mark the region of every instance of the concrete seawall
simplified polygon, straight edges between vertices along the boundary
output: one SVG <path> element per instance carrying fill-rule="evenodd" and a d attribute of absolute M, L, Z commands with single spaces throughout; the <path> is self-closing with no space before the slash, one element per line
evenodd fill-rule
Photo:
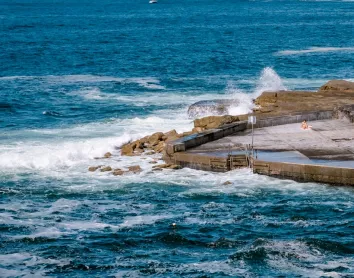
<path fill-rule="evenodd" d="M 257 122 L 254 126 L 254 128 L 259 128 L 272 126 L 289 124 L 294 123 L 300 123 L 304 120 L 311 121 L 324 120 L 333 119 L 335 114 L 333 110 L 324 110 L 326 111 L 306 112 L 291 114 L 286 116 L 270 117 L 264 116 L 260 116 Z M 248 125 L 248 129 L 252 126 Z"/>
<path fill-rule="evenodd" d="M 255 147 L 263 151 L 263 158 L 253 160 L 248 149 L 250 142 L 250 125 L 245 121 L 237 122 L 186 137 L 167 143 L 164 154 L 164 159 L 167 163 L 171 163 L 190 168 L 209 171 L 224 172 L 239 168 L 250 166 L 255 173 L 278 177 L 304 181 L 318 182 L 347 185 L 354 185 L 354 142 L 353 105 L 348 105 L 330 110 L 296 113 L 284 116 L 270 117 L 263 115 L 258 118 L 255 127 L 256 133 L 262 144 Z M 305 163 L 284 161 L 267 161 L 266 150 L 283 153 L 297 153 L 292 157 L 299 161 L 309 160 Z M 300 129 L 300 123 L 304 120 L 314 123 L 315 127 L 307 133 Z M 318 159 L 326 160 L 328 165 L 316 165 Z M 336 163 L 331 164 L 332 158 Z M 265 130 L 271 129 L 270 133 Z"/>
<path fill-rule="evenodd" d="M 174 153 L 186 151 L 188 149 L 196 147 L 206 143 L 211 142 L 230 135 L 243 130 L 247 129 L 247 124 L 246 120 L 241 122 L 238 122 L 225 125 L 217 129 L 212 129 L 201 133 L 190 135 L 174 141 L 167 143 L 165 149 L 167 154 L 170 155 L 174 154 Z"/>
<path fill-rule="evenodd" d="M 300 181 L 315 182 L 319 182 L 332 184 L 349 185 L 354 185 L 354 169 L 352 168 L 331 167 L 320 165 L 311 165 L 290 163 L 278 162 L 271 162 L 267 161 L 255 160 L 253 163 L 253 171 L 254 173 L 283 178 L 287 178 Z"/>

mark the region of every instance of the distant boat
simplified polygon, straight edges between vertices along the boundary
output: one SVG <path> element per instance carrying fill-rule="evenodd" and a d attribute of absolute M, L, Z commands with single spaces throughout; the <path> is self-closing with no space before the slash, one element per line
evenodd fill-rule
<path fill-rule="evenodd" d="M 152 4 L 156 4 L 157 2 L 157 0 L 150 0 L 149 3 Z"/>

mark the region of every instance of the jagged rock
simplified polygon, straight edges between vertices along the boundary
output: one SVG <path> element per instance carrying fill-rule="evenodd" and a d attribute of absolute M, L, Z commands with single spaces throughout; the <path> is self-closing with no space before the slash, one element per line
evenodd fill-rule
<path fill-rule="evenodd" d="M 204 131 L 205 129 L 201 127 L 194 127 L 192 130 L 193 133 L 199 133 Z"/>
<path fill-rule="evenodd" d="M 140 143 L 144 145 L 147 141 L 148 143 L 149 136 L 146 136 L 144 137 L 140 139 L 139 138 Z"/>
<path fill-rule="evenodd" d="M 104 158 L 109 158 L 113 155 L 109 152 L 108 152 L 104 154 Z"/>
<path fill-rule="evenodd" d="M 153 150 L 158 153 L 162 152 L 165 146 L 165 145 L 164 141 L 160 141 L 157 145 L 153 147 Z"/>
<path fill-rule="evenodd" d="M 120 169 L 116 169 L 111 173 L 115 176 L 120 176 L 125 174 L 127 172 Z"/>
<path fill-rule="evenodd" d="M 231 185 L 233 183 L 229 181 L 227 181 L 222 184 L 223 185 Z"/>
<path fill-rule="evenodd" d="M 101 166 L 92 166 L 88 168 L 88 171 L 93 172 L 99 169 Z"/>
<path fill-rule="evenodd" d="M 210 129 L 217 128 L 223 125 L 239 121 L 239 117 L 235 116 L 227 115 L 223 116 L 212 116 L 206 117 L 199 119 L 194 120 L 194 127 L 197 128 L 199 127 L 205 130 L 206 129 Z"/>
<path fill-rule="evenodd" d="M 175 170 L 183 168 L 179 165 L 171 164 L 158 164 L 160 165 L 156 165 L 151 168 L 156 169 L 173 169 Z"/>
<path fill-rule="evenodd" d="M 112 171 L 112 168 L 109 166 L 105 166 L 107 167 L 103 167 L 99 170 L 102 172 L 105 172 Z"/>
<path fill-rule="evenodd" d="M 179 165 L 171 164 L 173 165 L 171 165 L 167 168 L 175 170 L 181 169 L 183 168 Z"/>
<path fill-rule="evenodd" d="M 128 168 L 129 172 L 138 173 L 142 171 L 141 167 L 139 165 L 135 165 L 133 166 L 129 166 Z"/>
<path fill-rule="evenodd" d="M 235 106 L 239 104 L 239 100 L 233 100 L 217 99 L 215 100 L 209 100 L 199 101 L 189 106 L 187 113 L 188 113 L 189 118 L 204 117 L 208 115 L 224 115 L 229 113 L 229 109 L 231 106 Z"/>
<path fill-rule="evenodd" d="M 318 91 L 318 92 L 329 91 L 333 91 L 350 92 L 354 92 L 354 82 L 352 82 L 344 80 L 331 80 L 322 86 Z"/>
<path fill-rule="evenodd" d="M 122 146 L 121 153 L 121 155 L 132 156 L 135 148 L 136 147 L 136 143 L 134 141 L 133 143 L 129 143 Z"/>
<path fill-rule="evenodd" d="M 144 149 L 140 148 L 135 148 L 134 151 L 134 153 L 140 154 L 144 152 Z"/>
<path fill-rule="evenodd" d="M 152 167 L 154 169 L 159 168 L 160 169 L 167 168 L 171 166 L 171 164 L 158 164 L 160 165 L 156 165 Z"/>
<path fill-rule="evenodd" d="M 161 132 L 157 132 L 153 134 L 148 138 L 148 143 L 153 146 L 157 145 L 164 135 L 165 134 Z"/>
<path fill-rule="evenodd" d="M 164 138 L 163 136 L 164 141 L 168 142 L 176 140 L 180 137 L 178 133 L 177 134 L 176 130 L 172 130 L 164 134 Z"/>

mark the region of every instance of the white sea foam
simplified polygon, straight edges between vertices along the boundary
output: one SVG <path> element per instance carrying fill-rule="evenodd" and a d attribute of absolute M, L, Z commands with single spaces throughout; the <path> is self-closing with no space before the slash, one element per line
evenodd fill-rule
<path fill-rule="evenodd" d="M 322 53 L 333 52 L 348 52 L 346 53 L 354 52 L 354 47 L 309 47 L 311 48 L 300 50 L 285 50 L 276 52 L 275 54 L 279 56 L 297 55 L 310 54 Z"/>
<path fill-rule="evenodd" d="M 5 268 L 0 267 L 0 276 L 3 277 L 47 277 L 44 268 L 43 270 L 43 265 L 52 266 L 62 266 L 70 263 L 70 259 L 55 260 L 57 259 L 48 259 L 38 256 L 33 255 L 29 253 L 11 253 L 13 254 L 0 255 L 0 266 L 7 267 Z M 34 272 L 31 267 L 37 267 L 37 266 L 41 267 Z M 16 270 L 12 269 L 9 269 L 9 267 L 12 268 L 16 267 Z"/>
<path fill-rule="evenodd" d="M 42 143 L 32 142 L 20 143 L 11 147 L 9 146 L 4 150 L 0 150 L 0 166 L 3 171 L 7 169 L 31 169 L 35 170 L 52 169 L 67 167 L 71 167 L 91 159 L 102 156 L 106 152 L 110 151 L 113 152 L 116 146 L 120 146 L 124 143 L 128 142 L 132 137 L 126 134 L 125 134 L 120 137 L 112 137 L 101 139 L 92 139 L 71 141 Z"/>
<path fill-rule="evenodd" d="M 40 130 L 29 130 L 20 132 L 26 134 L 26 141 L 16 141 L 10 140 L 5 144 L 0 147 L 0 172 L 20 172 L 26 170 L 51 170 L 52 172 L 66 170 L 73 167 L 82 166 L 82 169 L 91 164 L 100 163 L 106 163 L 99 160 L 95 160 L 94 157 L 102 157 L 106 152 L 110 152 L 119 157 L 119 148 L 125 143 L 142 137 L 157 131 L 167 132 L 175 127 L 179 133 L 192 129 L 192 122 L 186 118 L 182 119 L 175 118 L 171 119 L 154 116 L 145 118 L 137 118 L 118 120 L 114 120 L 105 124 L 99 123 L 78 126 L 66 129 Z M 17 131 L 14 131 L 14 133 L 10 138 L 16 137 Z"/>
<path fill-rule="evenodd" d="M 139 225 L 150 225 L 155 223 L 160 220 L 173 218 L 178 216 L 171 214 L 166 214 L 164 215 L 138 215 L 140 216 L 127 217 L 125 218 L 123 223 L 118 227 L 123 228 L 131 227 Z"/>
<path fill-rule="evenodd" d="M 162 90 L 166 88 L 164 86 L 160 85 L 160 81 L 156 78 L 152 77 L 137 77 L 127 78 L 107 76 L 93 75 L 63 75 L 59 76 L 51 75 L 45 76 L 6 76 L 0 77 L 0 81 L 23 80 L 39 80 L 51 83 L 85 83 L 115 82 L 136 84 L 147 89 Z"/>

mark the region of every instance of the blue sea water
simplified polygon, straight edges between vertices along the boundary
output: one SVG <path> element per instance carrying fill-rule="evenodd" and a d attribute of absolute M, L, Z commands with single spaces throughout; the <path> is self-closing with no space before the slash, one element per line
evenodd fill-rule
<path fill-rule="evenodd" d="M 246 169 L 223 173 L 211 173 L 187 169 L 176 171 L 151 172 L 151 157 L 122 157 L 119 150 L 123 143 L 155 132 L 175 129 L 179 132 L 190 130 L 193 122 L 187 116 L 187 107 L 196 101 L 220 98 L 236 98 L 241 104 L 231 110 L 235 114 L 247 112 L 252 104 L 251 99 L 267 89 L 316 89 L 330 79 L 353 80 L 354 50 L 354 1 L 283 1 L 159 0 L 158 4 L 150 5 L 147 0 L 60 0 L 0 0 L 0 277 L 181 277 L 354 277 L 354 190 L 350 187 L 336 187 L 320 184 L 281 180 L 255 175 Z M 102 164 L 122 168 L 139 164 L 143 170 L 140 174 L 117 177 L 107 173 L 87 172 L 88 167 Z M 96 160 L 108 150 L 114 155 L 110 160 Z M 226 181 L 231 181 L 232 185 L 222 185 Z"/>

